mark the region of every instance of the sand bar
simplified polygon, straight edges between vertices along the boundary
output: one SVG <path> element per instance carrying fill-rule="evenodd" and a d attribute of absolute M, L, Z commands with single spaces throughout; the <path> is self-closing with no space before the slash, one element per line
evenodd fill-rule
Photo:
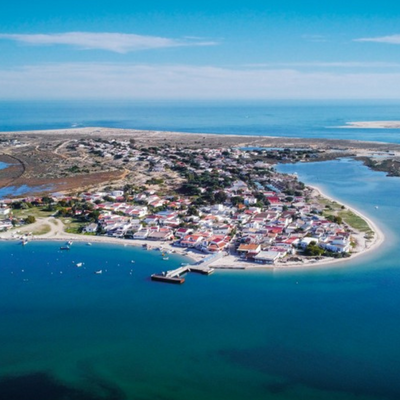
<path fill-rule="evenodd" d="M 400 121 L 359 121 L 357 122 L 350 122 L 346 123 L 346 125 L 342 126 L 337 127 L 339 128 L 347 128 L 352 129 L 350 128 L 363 129 L 400 129 Z"/>

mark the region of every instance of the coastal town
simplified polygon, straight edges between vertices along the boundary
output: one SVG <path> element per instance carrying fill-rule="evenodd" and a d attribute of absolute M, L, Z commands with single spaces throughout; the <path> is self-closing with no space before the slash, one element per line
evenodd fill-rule
<path fill-rule="evenodd" d="M 159 247 L 190 256 L 199 263 L 212 259 L 212 265 L 218 268 L 251 268 L 263 266 L 278 267 L 303 265 L 350 257 L 351 253 L 359 253 L 368 248 L 374 239 L 374 232 L 365 220 L 345 207 L 320 195 L 318 191 L 299 182 L 296 175 L 288 175 L 277 172 L 274 167 L 279 162 L 302 162 L 318 157 L 318 151 L 309 149 L 220 147 L 208 148 L 163 145 L 145 147 L 137 145 L 134 140 L 87 138 L 70 141 L 62 147 L 70 162 L 69 173 L 78 177 L 90 165 L 98 171 L 107 169 L 128 171 L 122 179 L 75 193 L 55 193 L 2 200 L 0 211 L 2 238 L 21 238 L 25 241 L 49 237 L 49 217 L 63 226 L 63 238 L 73 235 L 89 242 L 101 237 L 149 247 Z M 60 168 L 58 174 L 66 173 Z M 41 226 L 36 233 L 34 227 Z"/>

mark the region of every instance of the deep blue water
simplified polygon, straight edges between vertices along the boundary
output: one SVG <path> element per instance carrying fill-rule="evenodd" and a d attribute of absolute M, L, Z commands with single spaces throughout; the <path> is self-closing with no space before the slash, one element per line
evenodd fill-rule
<path fill-rule="evenodd" d="M 336 128 L 353 121 L 400 120 L 400 103 L 391 101 L 322 101 L 318 102 L 304 101 L 226 101 L 222 102 L 178 101 L 142 101 L 95 101 L 0 101 L 0 131 L 9 131 L 82 127 L 88 126 L 159 130 L 167 130 L 185 132 L 251 135 L 271 135 L 287 137 L 354 139 L 400 143 L 400 130 L 366 129 L 342 129 Z"/>
<path fill-rule="evenodd" d="M 386 234 L 385 244 L 377 251 L 339 265 L 307 269 L 241 272 L 223 271 L 208 277 L 191 275 L 181 287 L 150 282 L 149 274 L 179 265 L 181 259 L 173 257 L 168 262 L 162 261 L 159 253 L 119 246 L 74 244 L 71 252 L 60 252 L 58 243 L 33 242 L 24 247 L 15 243 L 0 243 L 0 400 L 98 400 L 151 399 L 198 400 L 231 399 L 392 400 L 400 398 L 400 278 L 399 213 L 400 180 L 368 169 L 354 160 L 279 166 L 282 172 L 298 172 L 300 180 L 321 186 L 327 193 L 359 209 L 375 220 Z M 94 102 L 0 102 L 0 131 L 66 128 L 76 126 L 100 126 L 228 134 L 265 135 L 373 140 L 400 143 L 400 130 L 336 129 L 349 121 L 372 120 L 400 120 L 400 103 L 388 102 L 223 102 Z M 85 262 L 84 268 L 75 268 L 73 262 Z M 98 269 L 105 271 L 101 276 L 93 273 Z"/>
<path fill-rule="evenodd" d="M 400 323 L 399 214 L 400 180 L 369 170 L 356 161 L 343 160 L 323 163 L 280 166 L 281 171 L 295 172 L 307 183 L 320 185 L 333 196 L 358 208 L 379 223 L 388 239 L 380 250 L 340 265 L 306 269 L 244 272 L 225 271 L 209 276 L 190 275 L 183 286 L 159 284 L 149 281 L 149 274 L 180 264 L 180 258 L 162 261 L 159 253 L 120 246 L 74 244 L 71 252 L 60 252 L 56 243 L 31 243 L 24 247 L 15 243 L 0 243 L 2 258 L 0 269 L 0 371 L 0 399 L 33 399 L 43 400 L 74 399 L 90 400 L 111 399 L 261 399 L 396 400 L 400 397 Z M 73 262 L 85 262 L 85 269 L 73 267 Z M 93 274 L 97 269 L 103 269 L 103 275 Z"/>

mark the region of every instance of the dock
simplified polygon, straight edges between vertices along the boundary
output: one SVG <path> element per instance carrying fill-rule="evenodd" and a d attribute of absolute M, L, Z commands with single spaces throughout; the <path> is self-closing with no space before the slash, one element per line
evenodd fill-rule
<path fill-rule="evenodd" d="M 204 266 L 196 265 L 188 265 L 186 266 L 182 266 L 174 270 L 169 271 L 158 274 L 152 274 L 151 277 L 152 280 L 167 283 L 182 284 L 185 282 L 185 278 L 181 276 L 189 272 L 198 273 L 205 275 L 211 275 L 215 269 Z"/>

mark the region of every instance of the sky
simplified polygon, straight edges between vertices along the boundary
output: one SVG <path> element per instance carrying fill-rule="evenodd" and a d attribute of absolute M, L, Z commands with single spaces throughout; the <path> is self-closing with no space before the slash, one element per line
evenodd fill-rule
<path fill-rule="evenodd" d="M 400 2 L 382 0 L 373 2 L 353 0 L 317 1 L 297 0 L 229 1 L 184 1 L 58 0 L 15 0 L 0 2 L 0 99 L 298 99 L 400 99 Z"/>

